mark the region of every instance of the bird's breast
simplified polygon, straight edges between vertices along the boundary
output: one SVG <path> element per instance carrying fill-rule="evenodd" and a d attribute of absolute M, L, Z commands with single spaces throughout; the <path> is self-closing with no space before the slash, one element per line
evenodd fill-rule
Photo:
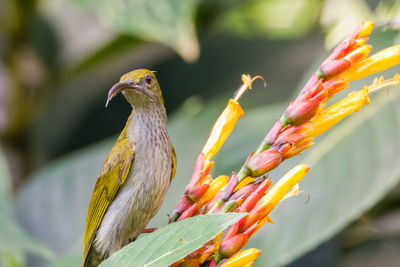
<path fill-rule="evenodd" d="M 98 230 L 96 244 L 102 243 L 102 252 L 110 254 L 118 250 L 127 243 L 129 239 L 137 237 L 150 220 L 156 213 L 162 204 L 170 182 L 172 158 L 172 150 L 171 143 L 168 136 L 166 125 L 166 121 L 156 114 L 142 114 L 138 113 L 133 115 L 131 120 L 128 124 L 127 131 L 127 136 L 130 141 L 134 143 L 135 149 L 134 159 L 127 178 L 109 207 Z"/>

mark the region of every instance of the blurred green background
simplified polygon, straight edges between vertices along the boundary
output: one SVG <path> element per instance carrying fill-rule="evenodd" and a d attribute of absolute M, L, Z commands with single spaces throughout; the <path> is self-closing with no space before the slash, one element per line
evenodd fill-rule
<path fill-rule="evenodd" d="M 228 99 L 240 84 L 240 74 L 263 75 L 269 84 L 265 90 L 258 82 L 241 100 L 245 115 L 216 159 L 213 175 L 226 174 L 238 170 L 245 158 L 259 143 L 296 93 L 332 47 L 361 22 L 368 19 L 376 21 L 377 26 L 369 42 L 375 46 L 373 52 L 400 42 L 400 1 L 332 0 L 218 0 L 112 0 L 0 0 L 0 266 L 79 266 L 86 211 L 93 187 L 102 163 L 130 113 L 130 106 L 119 96 L 105 109 L 106 92 L 125 72 L 142 67 L 155 70 L 163 91 L 169 118 L 170 135 L 177 151 L 178 169 L 162 209 L 150 224 L 154 226 L 165 225 L 190 178 L 195 159 L 206 140 L 212 125 Z M 311 172 L 299 186 L 311 195 L 310 202 L 304 205 L 306 197 L 301 195 L 284 202 L 271 214 L 274 224 L 265 226 L 246 247 L 259 247 L 263 252 L 255 266 L 398 266 L 400 241 L 400 89 L 394 88 L 374 96 L 370 105 L 317 140 L 317 144 L 302 156 L 287 161 L 271 174 L 274 181 L 300 161 L 312 165 Z M 371 77 L 352 84 L 350 90 L 357 90 L 370 83 Z M 397 66 L 383 74 L 388 78 L 400 70 Z"/>

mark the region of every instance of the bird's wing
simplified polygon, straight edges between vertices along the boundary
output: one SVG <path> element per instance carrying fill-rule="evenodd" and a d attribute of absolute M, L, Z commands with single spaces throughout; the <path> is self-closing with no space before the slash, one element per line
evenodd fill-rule
<path fill-rule="evenodd" d="M 84 244 L 83 263 L 85 263 L 88 257 L 89 252 L 93 244 L 95 238 L 95 234 L 109 205 L 114 199 L 119 189 L 123 184 L 127 177 L 134 158 L 135 147 L 133 143 L 128 140 L 126 133 L 126 127 L 125 127 L 109 154 L 104 163 L 96 183 L 89 206 L 86 221 L 85 227 Z M 130 118 L 128 120 L 129 123 Z"/>
<path fill-rule="evenodd" d="M 174 148 L 171 144 L 172 152 L 172 162 L 171 171 L 170 182 L 172 182 L 172 180 L 174 177 L 176 172 L 177 162 L 176 157 L 176 153 Z"/>

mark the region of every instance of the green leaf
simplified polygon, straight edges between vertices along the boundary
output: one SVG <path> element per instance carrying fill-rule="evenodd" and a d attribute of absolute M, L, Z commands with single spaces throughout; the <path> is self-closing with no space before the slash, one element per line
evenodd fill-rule
<path fill-rule="evenodd" d="M 121 35 L 116 37 L 107 43 L 103 46 L 93 52 L 89 55 L 73 65 L 68 68 L 65 72 L 62 82 L 67 83 L 75 79 L 83 74 L 88 72 L 96 67 L 112 59 L 117 57 L 122 54 L 130 52 L 128 51 L 142 42 L 136 38 L 135 38 L 130 35 Z"/>
<path fill-rule="evenodd" d="M 128 1 L 120 0 L 112 1 L 102 0 L 98 1 L 90 0 L 69 0 L 80 4 L 91 10 L 96 11 L 99 19 L 109 25 L 118 32 L 134 35 L 145 40 L 159 42 L 167 45 L 174 49 L 181 57 L 187 61 L 193 61 L 197 59 L 199 55 L 199 46 L 195 32 L 194 19 L 196 8 L 198 4 L 198 0 L 187 0 L 183 1 L 177 0 L 156 0 L 150 1 L 144 0 Z"/>
<path fill-rule="evenodd" d="M 80 266 L 82 263 L 82 251 L 75 251 L 72 253 L 67 254 L 69 255 L 63 256 L 62 256 L 54 261 L 50 262 L 51 263 L 44 265 L 47 267 L 61 267 Z"/>
<path fill-rule="evenodd" d="M 0 146 L 0 226 L 0 254 L 2 254 L 7 265 L 12 266 L 16 266 L 25 260 L 21 252 L 29 252 L 49 259 L 54 255 L 51 251 L 32 238 L 32 237 L 19 227 L 18 223 L 15 220 L 12 213 L 13 204 L 11 200 L 10 191 L 10 177 L 3 153 Z"/>
<path fill-rule="evenodd" d="M 14 252 L 6 252 L 0 253 L 0 266 L 9 267 L 21 267 L 26 266 L 26 260 L 25 255 L 16 251 L 12 251 Z"/>
<path fill-rule="evenodd" d="M 67 253 L 75 246 L 79 239 L 83 237 L 85 217 L 91 194 L 99 171 L 108 151 L 112 146 L 112 142 L 108 141 L 72 154 L 52 164 L 33 175 L 25 187 L 20 190 L 16 202 L 18 218 L 25 228 L 45 244 L 60 254 Z M 78 242 L 82 244 L 83 240 Z"/>
<path fill-rule="evenodd" d="M 150 234 L 147 234 L 115 253 L 108 259 L 101 264 L 102 267 L 113 266 L 150 266 L 154 267 L 159 266 L 168 266 L 189 254 L 200 247 L 206 242 L 210 240 L 223 230 L 237 221 L 246 214 L 226 213 L 222 214 L 202 215 L 190 218 L 165 226 Z"/>
<path fill-rule="evenodd" d="M 0 211 L 0 252 L 6 253 L 15 252 L 27 252 L 35 254 L 41 256 L 45 258 L 50 259 L 54 258 L 54 254 L 47 248 L 37 241 L 32 238 L 32 237 L 19 227 L 17 223 L 12 217 L 5 213 Z"/>
<path fill-rule="evenodd" d="M 11 178 L 3 151 L 2 147 L 0 145 L 0 211 L 8 210 L 10 205 L 11 197 L 10 193 L 11 191 Z"/>
<path fill-rule="evenodd" d="M 318 19 L 321 7 L 321 1 L 315 0 L 296 0 L 282 1 L 276 0 L 264 1 L 260 0 L 258 1 L 244 1 L 225 12 L 219 19 L 219 23 L 224 29 L 246 37 L 257 35 L 263 35 L 274 38 L 295 38 L 304 35 L 313 25 Z"/>

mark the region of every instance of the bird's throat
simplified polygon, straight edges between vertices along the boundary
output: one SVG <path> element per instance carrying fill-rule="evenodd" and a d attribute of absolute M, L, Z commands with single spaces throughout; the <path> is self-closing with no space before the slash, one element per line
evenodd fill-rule
<path fill-rule="evenodd" d="M 163 106 L 159 107 L 150 106 L 148 107 L 140 107 L 132 109 L 132 112 L 127 122 L 126 129 L 128 139 L 137 145 L 151 141 L 148 139 L 153 139 L 153 142 L 158 140 L 162 140 L 168 138 L 167 125 L 167 120 L 165 108 Z"/>

